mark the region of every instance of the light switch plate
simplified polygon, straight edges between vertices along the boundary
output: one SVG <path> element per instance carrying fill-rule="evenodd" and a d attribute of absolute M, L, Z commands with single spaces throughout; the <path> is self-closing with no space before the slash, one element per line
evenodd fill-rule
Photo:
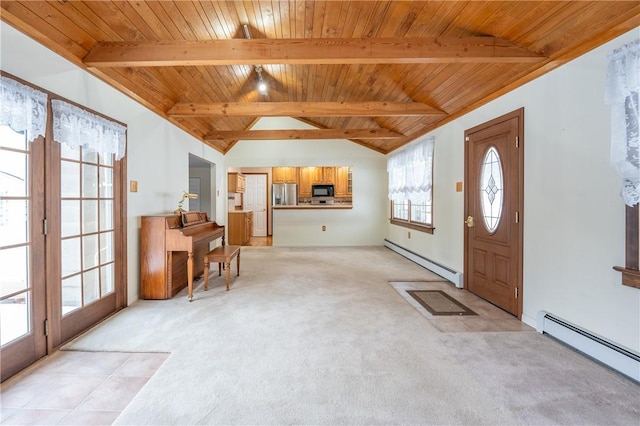
<path fill-rule="evenodd" d="M 138 182 L 134 180 L 131 180 L 130 183 L 130 192 L 137 192 L 138 190 Z"/>
<path fill-rule="evenodd" d="M 456 192 L 462 192 L 463 188 L 463 184 L 460 180 L 459 182 L 456 182 Z"/>

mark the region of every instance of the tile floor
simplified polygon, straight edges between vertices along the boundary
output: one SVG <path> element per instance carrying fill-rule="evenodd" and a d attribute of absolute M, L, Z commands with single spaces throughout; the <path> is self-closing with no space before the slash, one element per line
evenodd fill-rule
<path fill-rule="evenodd" d="M 164 353 L 135 353 L 58 351 L 1 384 L 0 392 L 0 424 L 19 425 L 23 424 L 36 425 L 110 425 L 163 363 L 170 354 Z"/>
<path fill-rule="evenodd" d="M 477 332 L 534 331 L 533 328 L 520 321 L 515 317 L 464 289 L 458 289 L 449 282 L 441 281 L 424 281 L 406 282 L 399 281 L 390 283 L 395 290 L 413 306 L 434 326 L 440 331 L 445 333 L 464 332 Z M 434 316 L 430 313 L 409 295 L 405 290 L 441 290 L 474 311 L 478 316 Z"/>

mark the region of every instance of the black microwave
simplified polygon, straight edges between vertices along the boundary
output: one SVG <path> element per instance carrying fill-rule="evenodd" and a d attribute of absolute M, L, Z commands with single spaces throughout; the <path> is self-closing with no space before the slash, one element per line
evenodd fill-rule
<path fill-rule="evenodd" d="M 330 184 L 316 184 L 312 185 L 312 196 L 315 197 L 333 197 L 334 195 L 334 185 Z"/>

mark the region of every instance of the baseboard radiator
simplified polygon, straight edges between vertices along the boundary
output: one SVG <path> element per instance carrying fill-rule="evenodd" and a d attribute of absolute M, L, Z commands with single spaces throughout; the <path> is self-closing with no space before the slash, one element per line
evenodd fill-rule
<path fill-rule="evenodd" d="M 382 242 L 384 246 L 409 259 L 423 267 L 439 275 L 452 283 L 459 288 L 463 288 L 463 274 L 450 268 L 433 261 L 405 248 L 398 245 L 386 239 Z"/>
<path fill-rule="evenodd" d="M 545 311 L 539 311 L 537 318 L 537 331 L 551 336 L 569 346 L 635 380 L 640 383 L 640 355 L 626 348 L 620 346 L 601 337 L 580 328 Z"/>

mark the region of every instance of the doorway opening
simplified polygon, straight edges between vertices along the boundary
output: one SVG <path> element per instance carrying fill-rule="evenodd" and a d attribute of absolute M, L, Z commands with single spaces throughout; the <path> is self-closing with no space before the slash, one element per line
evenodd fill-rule
<path fill-rule="evenodd" d="M 188 205 L 186 210 L 193 211 L 201 211 L 206 212 L 210 221 L 215 221 L 216 203 L 215 189 L 216 175 L 216 168 L 215 164 L 189 153 L 189 187 L 188 192 L 199 196 L 194 199 L 188 199 Z"/>

